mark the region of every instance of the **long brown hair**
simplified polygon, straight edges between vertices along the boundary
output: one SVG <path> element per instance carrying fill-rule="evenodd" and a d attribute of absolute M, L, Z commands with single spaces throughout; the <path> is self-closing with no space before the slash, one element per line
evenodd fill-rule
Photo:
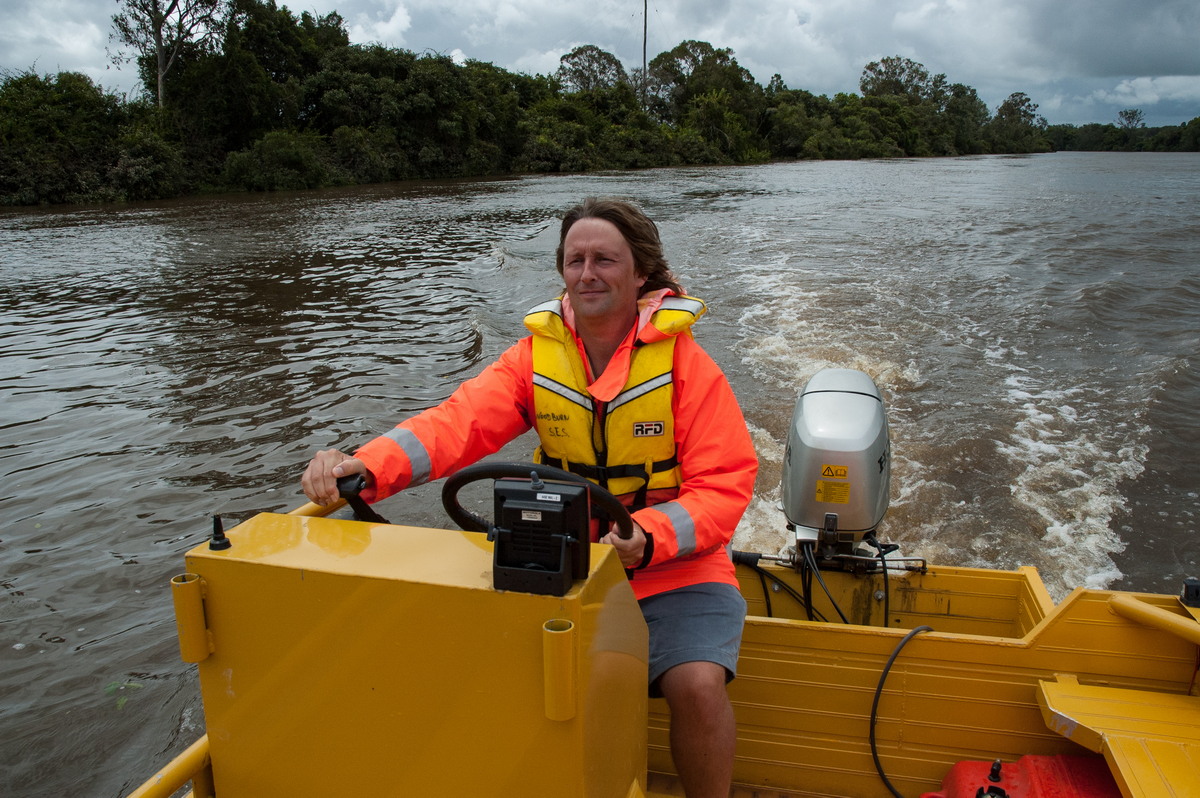
<path fill-rule="evenodd" d="M 612 199 L 589 198 L 567 211 L 562 221 L 559 246 L 556 251 L 556 267 L 559 273 L 563 274 L 564 241 L 569 230 L 577 221 L 587 218 L 596 218 L 610 222 L 617 228 L 631 248 L 634 259 L 636 274 L 647 279 L 640 290 L 639 295 L 662 288 L 669 288 L 682 296 L 683 292 L 663 255 L 661 241 L 656 224 L 638 208 L 629 202 Z"/>

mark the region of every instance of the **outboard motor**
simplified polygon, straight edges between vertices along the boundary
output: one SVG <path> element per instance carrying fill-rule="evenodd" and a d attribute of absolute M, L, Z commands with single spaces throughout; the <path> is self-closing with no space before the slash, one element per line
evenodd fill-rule
<path fill-rule="evenodd" d="M 871 378 L 860 370 L 828 369 L 819 372 L 808 381 L 797 402 L 789 432 L 783 469 L 782 502 L 789 529 L 795 532 L 796 554 L 815 548 L 819 559 L 825 561 L 842 556 L 854 556 L 855 545 L 874 532 L 886 512 L 889 503 L 890 453 L 888 429 L 882 396 Z"/>

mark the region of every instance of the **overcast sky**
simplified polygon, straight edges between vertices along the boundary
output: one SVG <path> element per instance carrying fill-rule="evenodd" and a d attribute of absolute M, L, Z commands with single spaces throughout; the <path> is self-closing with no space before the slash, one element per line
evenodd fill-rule
<path fill-rule="evenodd" d="M 856 92 L 864 65 L 892 54 L 910 58 L 952 82 L 973 86 L 992 110 L 1013 92 L 1026 92 L 1050 123 L 1115 122 L 1120 109 L 1139 108 L 1150 126 L 1181 124 L 1200 115 L 1200 0 L 741 0 L 650 0 L 648 4 L 648 58 L 691 38 L 733 50 L 738 61 L 763 86 L 778 72 L 788 87 L 831 96 L 839 92 Z M 294 12 L 341 13 L 354 43 L 376 42 L 418 52 L 431 51 L 488 62 L 515 72 L 546 75 L 557 70 L 560 56 L 581 44 L 594 44 L 618 56 L 629 69 L 642 65 L 643 2 L 628 0 L 299 0 L 284 4 Z M 116 0 L 0 0 L 0 70 L 51 74 L 61 71 L 83 71 L 107 89 L 123 92 L 135 89 L 133 69 L 112 67 L 107 56 L 112 15 L 119 9 Z"/>

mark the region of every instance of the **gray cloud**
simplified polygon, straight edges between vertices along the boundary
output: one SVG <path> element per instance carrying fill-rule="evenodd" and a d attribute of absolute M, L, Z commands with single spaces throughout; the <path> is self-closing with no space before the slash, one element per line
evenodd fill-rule
<path fill-rule="evenodd" d="M 649 58 L 690 38 L 732 49 L 740 63 L 763 85 L 776 73 L 791 87 L 828 95 L 856 91 L 865 64 L 893 54 L 908 57 L 955 82 L 971 85 L 993 109 L 1014 91 L 1028 94 L 1051 123 L 1113 122 L 1121 108 L 1141 107 L 1150 125 L 1178 124 L 1200 115 L 1200 3 L 1191 0 L 1010 0 L 1000 4 L 965 0 L 757 0 L 753 3 L 724 0 L 657 0 L 648 3 Z M 353 40 L 488 61 L 510 70 L 532 73 L 553 73 L 562 55 L 581 43 L 594 44 L 617 55 L 629 68 L 640 66 L 642 58 L 642 4 L 632 0 L 595 0 L 577 5 L 551 0 L 308 0 L 292 10 L 321 14 L 336 10 L 344 17 Z M 0 68 L 15 72 L 33 67 L 39 72 L 82 71 L 109 89 L 133 91 L 136 81 L 132 68 L 113 69 L 106 58 L 111 17 L 118 4 L 83 0 L 9 0 L 0 14 Z"/>

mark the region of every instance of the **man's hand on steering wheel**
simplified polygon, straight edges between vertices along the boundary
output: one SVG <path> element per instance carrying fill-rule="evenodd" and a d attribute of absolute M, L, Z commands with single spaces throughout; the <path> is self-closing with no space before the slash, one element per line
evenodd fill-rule
<path fill-rule="evenodd" d="M 641 565 L 645 553 L 646 537 L 644 530 L 636 521 L 632 521 L 633 534 L 629 539 L 623 539 L 617 533 L 617 523 L 611 524 L 609 533 L 599 539 L 600 543 L 613 545 L 617 552 L 623 567 L 627 569 L 635 568 Z"/>

